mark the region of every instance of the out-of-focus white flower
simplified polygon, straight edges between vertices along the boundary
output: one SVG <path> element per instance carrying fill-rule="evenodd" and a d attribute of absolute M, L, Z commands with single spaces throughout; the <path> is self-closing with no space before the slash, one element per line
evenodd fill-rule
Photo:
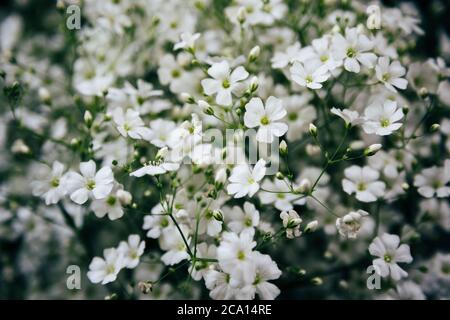
<path fill-rule="evenodd" d="M 356 197 L 359 201 L 366 202 L 372 202 L 376 201 L 378 197 L 382 197 L 384 194 L 386 186 L 384 182 L 378 181 L 379 177 L 379 172 L 367 166 L 361 167 L 354 165 L 350 167 L 345 169 L 344 172 L 345 177 L 342 182 L 342 185 L 345 192 L 351 195 L 351 194 L 356 193 Z"/>
<path fill-rule="evenodd" d="M 431 198 L 436 195 L 436 197 L 441 198 L 447 198 L 450 194 L 450 187 L 447 185 L 450 180 L 450 160 L 446 159 L 444 167 L 439 168 L 435 166 L 422 170 L 420 174 L 417 174 L 414 178 L 414 186 L 418 188 L 418 193 L 427 198 Z"/>
<path fill-rule="evenodd" d="M 343 217 L 336 220 L 336 226 L 339 232 L 343 237 L 355 239 L 361 227 L 361 223 L 362 217 L 369 215 L 366 211 L 362 210 L 357 210 L 359 211 L 354 211 L 350 212 Z"/>
<path fill-rule="evenodd" d="M 104 258 L 94 257 L 92 261 L 89 266 L 89 270 L 87 274 L 89 280 L 93 283 L 97 283 L 106 284 L 115 281 L 120 270 L 125 267 L 125 262 L 124 257 L 121 252 L 114 248 L 104 249 Z"/>
<path fill-rule="evenodd" d="M 262 204 L 273 204 L 278 210 L 283 211 L 289 210 L 293 209 L 293 204 L 298 204 L 295 200 L 299 196 L 292 193 L 285 181 L 276 179 L 272 182 L 269 180 L 264 181 L 262 185 L 263 191 L 258 194 Z M 263 190 L 266 190 L 270 191 L 272 192 L 267 192 Z"/>
<path fill-rule="evenodd" d="M 113 119 L 117 126 L 118 130 L 123 137 L 129 137 L 133 139 L 142 139 L 150 141 L 152 135 L 152 131 L 147 127 L 145 125 L 139 115 L 139 112 L 132 109 L 127 109 L 125 114 L 122 108 L 116 108 L 113 113 Z"/>
<path fill-rule="evenodd" d="M 352 126 L 358 125 L 364 123 L 364 118 L 360 116 L 358 112 L 347 109 L 340 109 L 333 107 L 330 112 L 338 116 L 344 120 L 347 126 L 351 125 Z"/>
<path fill-rule="evenodd" d="M 280 217 L 282 220 L 283 226 L 286 230 L 286 236 L 288 239 L 292 239 L 296 237 L 299 237 L 302 233 L 300 230 L 300 225 L 302 221 L 298 214 L 295 210 L 288 210 L 290 211 L 285 211 L 281 212 Z"/>
<path fill-rule="evenodd" d="M 140 236 L 135 234 L 128 237 L 128 242 L 123 241 L 119 244 L 118 251 L 123 255 L 124 265 L 127 268 L 132 269 L 136 267 L 139 263 L 140 258 L 144 252 L 145 246 L 145 241 L 140 241 Z"/>
<path fill-rule="evenodd" d="M 52 166 L 51 170 L 46 166 L 39 169 L 37 173 L 36 180 L 32 181 L 31 185 L 32 189 L 33 196 L 39 196 L 45 199 L 46 205 L 54 204 L 64 197 L 67 192 L 65 185 L 63 173 L 64 171 L 64 165 L 59 162 L 60 161 L 55 161 Z"/>
<path fill-rule="evenodd" d="M 85 203 L 91 195 L 93 199 L 103 199 L 107 197 L 113 188 L 114 178 L 113 173 L 110 167 L 106 166 L 102 168 L 96 173 L 96 164 L 92 159 L 87 162 L 80 162 L 80 168 L 81 176 L 79 173 L 72 171 L 68 172 L 65 179 L 65 184 L 70 194 L 71 200 L 80 205 Z"/>
<path fill-rule="evenodd" d="M 128 199 L 131 199 L 131 194 L 128 192 L 123 190 L 122 186 L 117 186 L 112 191 L 106 198 L 100 199 L 95 199 L 92 201 L 91 208 L 97 217 L 102 218 L 107 214 L 110 220 L 114 220 L 118 219 L 122 217 L 124 213 L 123 209 L 123 205 L 129 204 L 130 200 L 127 202 Z"/>
<path fill-rule="evenodd" d="M 287 124 L 279 122 L 286 114 L 286 110 L 283 108 L 282 101 L 272 96 L 267 99 L 265 106 L 260 98 L 252 98 L 245 106 L 246 111 L 244 117 L 244 124 L 249 128 L 258 128 L 256 139 L 261 142 L 268 143 L 272 143 L 275 137 L 280 137 L 285 134 L 288 130 Z"/>
<path fill-rule="evenodd" d="M 189 256 L 186 245 L 180 233 L 175 226 L 170 226 L 172 227 L 162 229 L 162 235 L 160 243 L 161 249 L 167 251 L 161 256 L 161 260 L 167 265 L 173 265 L 178 263 L 185 259 L 189 259 Z M 184 225 L 180 225 L 180 229 L 185 237 L 188 244 L 190 244 L 191 238 L 188 237 L 188 233 L 189 229 Z"/>
<path fill-rule="evenodd" d="M 214 244 L 208 245 L 205 241 L 197 245 L 196 257 L 200 259 L 216 259 L 217 255 L 217 248 Z M 191 264 L 190 273 L 193 279 L 197 281 L 206 276 L 210 270 L 210 264 L 207 263 L 199 259 L 196 264 Z"/>
<path fill-rule="evenodd" d="M 372 104 L 365 109 L 365 122 L 363 126 L 364 131 L 369 134 L 375 134 L 383 136 L 391 134 L 403 125 L 397 121 L 403 118 L 404 114 L 401 108 L 397 108 L 397 104 L 395 101 L 387 100 L 384 103 L 376 102 Z"/>
<path fill-rule="evenodd" d="M 193 50 L 195 47 L 195 43 L 200 37 L 200 33 L 196 33 L 192 34 L 191 33 L 183 32 L 180 36 L 180 41 L 175 44 L 174 46 L 174 50 L 182 49 Z"/>
<path fill-rule="evenodd" d="M 401 65 L 399 61 L 393 61 L 391 64 L 388 57 L 380 57 L 376 66 L 375 67 L 376 75 L 377 79 L 385 85 L 387 89 L 391 90 L 393 92 L 397 92 L 396 88 L 404 90 L 407 87 L 408 81 L 402 77 L 406 74 L 406 69 Z"/>
<path fill-rule="evenodd" d="M 223 62 L 215 63 L 208 69 L 208 74 L 213 78 L 204 79 L 200 82 L 206 95 L 211 95 L 216 94 L 216 103 L 220 105 L 227 106 L 232 105 L 232 93 L 235 93 L 243 88 L 243 84 L 242 81 L 246 79 L 249 75 L 245 68 L 241 66 L 238 67 L 231 72 L 228 62 L 224 60 Z"/>
<path fill-rule="evenodd" d="M 225 217 L 228 221 L 228 226 L 231 231 L 239 234 L 240 233 L 245 230 L 250 231 L 259 225 L 260 220 L 260 216 L 259 212 L 252 203 L 246 201 L 243 207 L 244 211 L 238 206 L 234 206 L 231 210 L 227 210 L 223 213 L 225 213 Z"/>
<path fill-rule="evenodd" d="M 367 24 L 366 22 L 367 27 L 369 30 L 380 29 L 381 27 L 381 11 L 379 6 L 377 5 L 371 5 L 366 9 L 366 13 L 368 14 Z"/>
<path fill-rule="evenodd" d="M 400 244 L 400 238 L 396 235 L 384 233 L 381 237 L 376 237 L 370 245 L 369 250 L 370 254 L 377 257 L 373 262 L 374 269 L 380 276 L 385 277 L 391 276 L 391 277 L 395 282 L 408 275 L 397 263 L 411 263 L 413 259 L 410 253 L 410 247 L 405 244 Z"/>
<path fill-rule="evenodd" d="M 163 174 L 167 172 L 178 170 L 180 164 L 171 160 L 170 154 L 167 147 L 164 147 L 158 152 L 159 156 L 157 156 L 157 160 L 149 163 L 143 167 L 129 174 L 132 176 L 139 177 L 146 175 L 158 175 Z"/>
<path fill-rule="evenodd" d="M 237 166 L 233 169 L 230 177 L 229 178 L 230 183 L 227 187 L 227 191 L 229 195 L 234 195 L 234 198 L 241 198 L 247 195 L 251 197 L 258 191 L 260 187 L 259 182 L 264 178 L 266 170 L 265 166 L 267 162 L 262 159 L 260 159 L 255 165 L 252 170 L 247 164 L 242 164 Z"/>

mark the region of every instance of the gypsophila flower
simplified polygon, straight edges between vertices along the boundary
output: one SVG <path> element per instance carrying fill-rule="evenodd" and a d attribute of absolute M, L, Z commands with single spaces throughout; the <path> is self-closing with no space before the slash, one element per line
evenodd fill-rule
<path fill-rule="evenodd" d="M 395 101 L 387 100 L 383 103 L 377 103 L 372 104 L 366 108 L 364 113 L 366 122 L 363 125 L 364 131 L 369 134 L 375 134 L 383 136 L 391 134 L 403 125 L 397 121 L 402 119 L 404 115 L 402 109 L 397 107 L 397 103 Z"/>
<path fill-rule="evenodd" d="M 243 164 L 236 166 L 233 170 L 229 179 L 230 183 L 227 187 L 228 194 L 232 195 L 236 198 L 241 198 L 247 195 L 251 197 L 258 191 L 260 187 L 259 182 L 264 178 L 266 170 L 265 166 L 266 162 L 261 158 L 255 165 L 252 170 L 247 164 Z"/>
<path fill-rule="evenodd" d="M 363 217 L 368 215 L 367 211 L 360 210 L 350 212 L 341 218 L 336 219 L 336 226 L 339 232 L 343 237 L 355 239 L 361 227 L 362 219 Z"/>
<path fill-rule="evenodd" d="M 106 284 L 115 281 L 120 270 L 125 267 L 125 261 L 124 257 L 120 251 L 114 248 L 104 249 L 103 256 L 104 254 L 104 259 L 95 256 L 89 266 L 89 271 L 87 275 L 89 279 L 92 283 L 99 283 Z"/>
<path fill-rule="evenodd" d="M 65 178 L 63 175 L 64 169 L 64 165 L 57 161 L 52 164 L 51 172 L 47 166 L 41 168 L 37 175 L 37 180 L 33 181 L 31 184 L 33 195 L 40 196 L 45 199 L 46 205 L 54 204 L 58 202 L 67 192 L 65 184 Z"/>
<path fill-rule="evenodd" d="M 444 167 L 439 168 L 435 166 L 422 170 L 420 174 L 417 174 L 414 178 L 414 186 L 418 188 L 419 194 L 427 198 L 431 198 L 436 195 L 436 197 L 441 198 L 447 198 L 450 194 L 450 187 L 447 185 L 450 180 L 450 160 L 446 159 Z"/>
<path fill-rule="evenodd" d="M 323 87 L 322 83 L 329 79 L 330 74 L 328 73 L 329 68 L 325 65 L 321 65 L 317 63 L 310 62 L 303 64 L 297 61 L 295 61 L 293 65 L 290 69 L 291 75 L 294 82 L 302 86 L 312 89 L 319 89 Z"/>
<path fill-rule="evenodd" d="M 357 111 L 353 111 L 348 109 L 340 109 L 333 107 L 330 111 L 341 118 L 345 121 L 346 126 L 353 126 L 358 125 L 364 123 L 364 119 L 361 117 Z"/>
<path fill-rule="evenodd" d="M 299 237 L 302 233 L 300 230 L 300 225 L 302 221 L 298 214 L 295 210 L 288 210 L 290 211 L 285 211 L 281 212 L 280 217 L 282 220 L 283 226 L 286 230 L 286 236 L 288 239 L 292 239 L 296 237 Z"/>
<path fill-rule="evenodd" d="M 71 171 L 67 173 L 66 184 L 71 200 L 78 204 L 84 204 L 90 196 L 94 199 L 103 199 L 107 197 L 113 188 L 114 177 L 111 168 L 106 166 L 102 168 L 96 173 L 96 164 L 92 159 L 87 162 L 80 162 L 80 168 L 81 176 L 78 172 Z"/>
<path fill-rule="evenodd" d="M 362 202 L 372 202 L 376 201 L 378 197 L 382 197 L 384 193 L 386 186 L 384 182 L 378 181 L 379 177 L 379 172 L 369 167 L 370 166 L 361 167 L 354 165 L 350 167 L 345 169 L 344 172 L 345 177 L 342 181 L 342 185 L 345 192 L 351 195 L 351 194 L 355 193 L 358 200 Z"/>
<path fill-rule="evenodd" d="M 123 255 L 124 265 L 127 268 L 132 269 L 136 267 L 139 263 L 140 258 L 144 252 L 145 246 L 145 242 L 140 240 L 139 235 L 130 235 L 128 238 L 128 242 L 123 241 L 119 244 L 118 251 Z"/>
<path fill-rule="evenodd" d="M 208 70 L 208 73 L 212 78 L 205 79 L 200 82 L 206 95 L 211 95 L 216 94 L 216 103 L 220 105 L 227 106 L 232 105 L 232 93 L 235 93 L 242 89 L 243 82 L 249 75 L 245 68 L 241 66 L 238 67 L 231 72 L 230 67 L 227 61 L 222 61 L 222 62 L 213 64 Z"/>
<path fill-rule="evenodd" d="M 390 90 L 394 92 L 398 92 L 395 87 L 402 90 L 406 89 L 408 83 L 406 79 L 402 78 L 406 73 L 406 69 L 397 61 L 393 61 L 391 64 L 388 57 L 380 57 L 376 66 L 375 67 L 376 75 L 377 79 L 381 82 Z"/>
<path fill-rule="evenodd" d="M 410 263 L 414 260 L 411 255 L 409 246 L 405 244 L 400 244 L 400 238 L 396 235 L 384 233 L 381 237 L 376 237 L 370 245 L 369 250 L 370 254 L 377 257 L 373 262 L 374 269 L 380 276 L 385 277 L 390 276 L 395 282 L 408 275 L 397 263 Z"/>
<path fill-rule="evenodd" d="M 267 100 L 265 106 L 260 98 L 252 98 L 249 103 L 247 103 L 245 107 L 246 111 L 244 117 L 244 124 L 249 128 L 258 128 L 256 139 L 261 142 L 268 143 L 272 143 L 275 137 L 280 137 L 286 133 L 288 129 L 287 124 L 278 121 L 282 119 L 286 114 L 286 111 L 283 107 L 281 100 L 271 96 Z"/>

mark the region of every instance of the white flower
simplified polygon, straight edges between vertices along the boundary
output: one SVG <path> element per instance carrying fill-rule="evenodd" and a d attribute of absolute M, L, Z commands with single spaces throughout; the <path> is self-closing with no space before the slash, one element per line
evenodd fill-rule
<path fill-rule="evenodd" d="M 283 107 L 281 100 L 271 96 L 267 99 L 265 107 L 260 98 L 252 98 L 245 106 L 246 111 L 244 115 L 244 124 L 249 128 L 253 128 L 258 127 L 256 138 L 258 141 L 266 143 L 273 143 L 274 137 L 280 137 L 286 133 L 288 129 L 287 124 L 276 121 L 281 120 L 286 114 L 286 111 Z"/>
<path fill-rule="evenodd" d="M 224 232 L 222 238 L 220 245 L 217 250 L 219 265 L 223 271 L 232 275 L 235 279 L 238 282 L 242 281 L 249 284 L 253 282 L 256 274 L 256 269 L 253 260 L 253 249 L 256 245 L 256 243 L 253 239 L 253 232 L 243 232 L 239 235 L 231 232 Z"/>
<path fill-rule="evenodd" d="M 402 78 L 406 73 L 405 69 L 398 61 L 394 61 L 390 65 L 388 57 L 380 57 L 376 66 L 375 65 L 376 75 L 377 79 L 384 84 L 386 88 L 394 92 L 398 92 L 394 87 L 404 90 L 407 86 L 408 82 L 406 79 Z"/>
<path fill-rule="evenodd" d="M 248 293 L 248 299 L 254 299 L 256 292 L 261 300 L 273 300 L 279 295 L 280 291 L 278 287 L 268 281 L 277 279 L 281 276 L 281 272 L 276 263 L 271 259 L 269 255 L 262 254 L 258 252 L 255 252 L 253 258 L 256 269 L 256 273 L 254 281 L 251 285 L 251 289 Z"/>
<path fill-rule="evenodd" d="M 376 60 L 376 55 L 371 52 L 367 52 L 372 50 L 374 43 L 363 34 L 359 34 L 357 28 L 348 28 L 345 33 L 345 37 L 338 33 L 333 37 L 332 44 L 332 54 L 334 59 L 338 61 L 344 61 L 344 68 L 348 71 L 358 73 L 360 72 L 360 63 L 369 68 L 373 68 Z"/>
<path fill-rule="evenodd" d="M 96 173 L 96 164 L 92 159 L 87 162 L 80 162 L 80 170 L 81 174 L 72 171 L 67 174 L 66 183 L 70 196 L 71 200 L 80 205 L 85 203 L 90 196 L 96 199 L 103 199 L 107 197 L 113 188 L 114 178 L 113 173 L 110 167 L 106 166 L 102 168 Z"/>
<path fill-rule="evenodd" d="M 312 58 L 316 64 L 326 66 L 327 70 L 332 71 L 341 65 L 343 61 L 336 61 L 332 56 L 330 48 L 331 42 L 331 36 L 325 36 L 318 39 L 314 39 L 312 42 L 312 46 L 314 50 L 316 57 Z M 306 64 L 310 63 L 307 60 Z"/>
<path fill-rule="evenodd" d="M 208 69 L 208 74 L 213 78 L 204 79 L 200 82 L 204 90 L 205 94 L 210 95 L 216 94 L 216 103 L 220 105 L 227 106 L 232 105 L 232 93 L 235 93 L 241 89 L 243 84 L 242 81 L 248 77 L 248 72 L 241 66 L 238 67 L 231 72 L 228 62 L 224 60 L 223 62 L 215 63 Z"/>
<path fill-rule="evenodd" d="M 382 104 L 378 101 L 372 104 L 365 109 L 365 123 L 363 124 L 363 128 L 366 133 L 371 134 L 382 135 L 380 136 L 388 135 L 397 130 L 402 126 L 402 123 L 398 123 L 399 120 L 403 118 L 404 114 L 401 108 L 397 108 L 397 104 L 395 101 L 387 100 Z"/>
<path fill-rule="evenodd" d="M 239 289 L 231 285 L 231 277 L 228 273 L 221 272 L 214 270 L 210 270 L 204 275 L 205 282 L 205 286 L 210 290 L 210 294 L 209 294 L 212 299 L 221 300 L 226 300 L 235 299 L 237 293 Z"/>
<path fill-rule="evenodd" d="M 396 235 L 384 233 L 381 237 L 376 237 L 370 245 L 369 247 L 369 251 L 371 255 L 379 257 L 373 261 L 373 266 L 378 274 L 383 277 L 390 275 L 393 280 L 397 281 L 409 274 L 399 267 L 398 262 L 411 263 L 413 259 L 410 253 L 410 247 L 405 244 L 400 244 L 400 238 Z"/>
<path fill-rule="evenodd" d="M 118 130 L 123 137 L 127 137 L 128 136 L 133 139 L 139 139 L 150 140 L 152 132 L 149 128 L 147 128 L 142 120 L 139 116 L 139 112 L 132 109 L 127 109 L 125 115 L 122 108 L 116 108 L 113 113 L 113 119 L 117 126 Z"/>
<path fill-rule="evenodd" d="M 203 234 L 206 232 L 208 235 L 213 237 L 219 234 L 222 230 L 222 221 L 218 221 L 215 217 L 214 214 L 215 214 L 214 210 L 208 209 L 207 211 L 206 209 L 204 214 L 200 219 L 200 220 L 198 228 L 198 232 L 199 234 Z"/>
<path fill-rule="evenodd" d="M 95 199 L 92 201 L 91 208 L 92 210 L 98 218 L 103 218 L 107 213 L 109 220 L 114 220 L 118 219 L 122 217 L 124 213 L 123 209 L 123 205 L 128 205 L 131 201 L 131 194 L 118 185 L 112 191 L 108 196 L 102 199 Z"/>
<path fill-rule="evenodd" d="M 311 89 L 318 89 L 322 88 L 322 83 L 329 79 L 330 75 L 328 71 L 329 70 L 326 65 L 322 65 L 308 61 L 303 64 L 302 62 L 294 61 L 293 65 L 290 69 L 292 80 L 296 83 L 304 87 L 307 87 Z"/>
<path fill-rule="evenodd" d="M 347 126 L 351 125 L 352 126 L 358 125 L 364 123 L 364 119 L 361 117 L 357 111 L 353 111 L 348 109 L 340 109 L 333 107 L 330 112 L 338 116 L 344 120 Z"/>
<path fill-rule="evenodd" d="M 255 208 L 254 204 L 246 201 L 244 204 L 244 211 L 239 206 L 235 206 L 229 210 L 225 211 L 225 218 L 229 221 L 228 226 L 231 231 L 236 233 L 240 233 L 245 230 L 250 231 L 259 225 L 260 219 L 259 211 Z"/>
<path fill-rule="evenodd" d="M 293 204 L 299 203 L 294 200 L 299 196 L 293 194 L 290 190 L 285 181 L 277 179 L 273 182 L 267 179 L 262 185 L 262 191 L 258 194 L 262 204 L 274 204 L 275 208 L 281 211 L 293 209 Z M 273 191 L 271 192 L 267 192 L 263 190 Z"/>
<path fill-rule="evenodd" d="M 290 211 L 285 211 L 281 212 L 280 217 L 282 220 L 283 226 L 286 230 L 286 236 L 288 239 L 292 239 L 296 237 L 299 237 L 302 233 L 300 230 L 300 225 L 302 221 L 298 214 L 295 210 L 288 210 Z"/>
<path fill-rule="evenodd" d="M 361 227 L 361 218 L 369 214 L 363 210 L 359 210 L 355 212 L 354 211 L 350 212 L 343 217 L 336 220 L 336 226 L 339 232 L 343 237 L 355 239 Z"/>
<path fill-rule="evenodd" d="M 139 263 L 140 256 L 144 253 L 145 246 L 145 242 L 140 240 L 139 235 L 129 235 L 128 242 L 123 241 L 119 244 L 118 251 L 123 255 L 124 263 L 124 267 L 131 269 L 135 268 Z"/>
<path fill-rule="evenodd" d="M 165 265 L 173 265 L 178 263 L 185 259 L 189 258 L 186 245 L 180 233 L 175 226 L 171 226 L 171 227 L 163 229 L 160 243 L 161 249 L 167 251 L 161 256 L 161 260 L 163 261 Z M 191 239 L 188 236 L 188 228 L 184 225 L 180 225 L 180 229 L 185 237 L 188 244 L 189 244 Z"/>
<path fill-rule="evenodd" d="M 39 196 L 45 199 L 46 205 L 54 204 L 64 197 L 67 192 L 65 185 L 63 174 L 64 169 L 64 165 L 57 161 L 55 161 L 52 166 L 51 171 L 47 166 L 40 168 L 36 178 L 39 180 L 32 181 L 31 185 L 32 189 L 33 196 Z"/>
<path fill-rule="evenodd" d="M 417 174 L 414 178 L 414 186 L 418 188 L 419 194 L 427 198 L 431 198 L 435 195 L 439 198 L 445 198 L 450 196 L 450 187 L 446 186 L 450 180 L 450 174 L 449 170 L 444 168 L 439 168 L 433 165 L 433 167 L 422 170 L 420 174 Z M 446 166 L 450 166 L 450 160 L 446 160 Z"/>
<path fill-rule="evenodd" d="M 356 197 L 359 201 L 364 202 L 373 202 L 377 200 L 377 197 L 383 197 L 386 186 L 384 182 L 378 181 L 379 177 L 379 172 L 367 166 L 361 167 L 354 165 L 350 167 L 345 169 L 344 172 L 345 177 L 342 182 L 342 185 L 345 192 L 351 195 L 351 194 L 356 193 Z"/>
<path fill-rule="evenodd" d="M 205 242 L 203 242 L 199 244 L 198 243 L 197 248 L 196 257 L 200 259 L 215 259 L 217 256 L 216 252 L 218 248 L 214 245 L 209 245 Z M 210 264 L 200 260 L 194 265 L 192 263 L 189 271 L 193 279 L 198 281 L 199 280 L 207 275 L 210 269 Z"/>
<path fill-rule="evenodd" d="M 180 41 L 174 45 L 174 50 L 182 49 L 186 49 L 190 50 L 194 49 L 196 40 L 200 39 L 200 33 L 198 33 L 192 34 L 187 32 L 183 32 L 180 36 Z"/>
<path fill-rule="evenodd" d="M 163 212 L 158 210 L 163 208 L 159 206 L 157 206 L 152 210 L 152 214 L 156 215 L 148 215 L 144 216 L 144 223 L 142 228 L 145 230 L 148 230 L 146 236 L 150 238 L 156 239 L 160 237 L 163 229 L 167 228 L 171 225 L 171 221 L 168 215 L 163 214 Z"/>
<path fill-rule="evenodd" d="M 143 167 L 137 170 L 130 173 L 130 176 L 141 177 L 145 175 L 158 175 L 177 170 L 180 166 L 180 164 L 176 162 L 170 160 L 171 157 L 166 146 L 158 151 L 157 160 L 149 163 Z"/>
<path fill-rule="evenodd" d="M 89 279 L 92 283 L 97 283 L 106 284 L 115 281 L 120 270 L 125 267 L 125 263 L 123 255 L 116 249 L 114 248 L 104 249 L 104 259 L 95 256 L 89 266 L 89 271 L 87 275 Z"/>
<path fill-rule="evenodd" d="M 230 177 L 229 178 L 230 183 L 227 187 L 227 191 L 229 195 L 234 195 L 234 198 L 241 198 L 247 195 L 251 197 L 258 191 L 260 187 L 258 182 L 264 178 L 266 170 L 265 166 L 266 162 L 261 158 L 252 169 L 246 164 L 242 164 L 237 166 L 233 169 Z"/>
<path fill-rule="evenodd" d="M 295 61 L 303 62 L 310 58 L 314 57 L 314 53 L 311 47 L 301 48 L 300 42 L 296 42 L 296 43 L 290 46 L 283 52 L 276 52 L 274 56 L 271 60 L 272 64 L 272 68 L 277 69 L 282 69 L 286 67 Z"/>
<path fill-rule="evenodd" d="M 156 146 L 160 148 L 166 147 L 167 146 L 167 142 L 170 135 L 175 129 L 176 126 L 174 122 L 172 121 L 167 120 L 163 119 L 154 119 L 156 120 L 151 121 L 149 126 L 152 131 L 152 134 L 150 142 L 151 143 Z"/>

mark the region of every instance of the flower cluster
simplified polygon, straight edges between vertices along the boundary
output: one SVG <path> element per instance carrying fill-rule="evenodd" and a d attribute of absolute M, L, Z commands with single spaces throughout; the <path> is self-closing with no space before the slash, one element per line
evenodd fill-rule
<path fill-rule="evenodd" d="M 30 286 L 20 292 L 20 297 L 58 296 L 57 290 L 41 291 L 50 284 L 32 280 L 45 268 L 52 277 L 65 277 L 67 265 L 77 264 L 90 281 L 80 297 L 146 298 L 276 299 L 308 296 L 309 285 L 325 288 L 319 292 L 321 298 L 449 298 L 438 288 L 449 281 L 449 257 L 438 250 L 450 231 L 450 120 L 450 70 L 445 59 L 450 57 L 449 40 L 444 34 L 438 58 L 425 60 L 418 44 L 424 34 L 419 13 L 411 3 L 389 8 L 376 1 L 368 5 L 365 1 L 211 0 L 59 1 L 55 7 L 42 8 L 53 30 L 30 32 L 33 23 L 18 13 L 10 13 L 0 22 L 0 103 L 8 107 L 0 110 L 0 252 L 11 250 L 0 266 L 0 281 L 9 288 L 17 277 L 29 277 Z M 372 267 L 382 291 L 360 285 L 368 267 Z M 66 9 L 72 4 L 80 8 L 80 27 L 71 30 Z"/>

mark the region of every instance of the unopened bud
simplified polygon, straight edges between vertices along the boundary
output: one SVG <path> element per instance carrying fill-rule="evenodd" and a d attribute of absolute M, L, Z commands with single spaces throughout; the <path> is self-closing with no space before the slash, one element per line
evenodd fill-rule
<path fill-rule="evenodd" d="M 276 179 L 281 180 L 283 180 L 285 177 L 283 173 L 279 172 L 277 172 L 276 175 Z"/>
<path fill-rule="evenodd" d="M 434 124 L 430 127 L 430 131 L 432 132 L 436 132 L 440 129 L 440 125 L 436 123 Z"/>
<path fill-rule="evenodd" d="M 254 92 L 258 89 L 259 83 L 258 77 L 255 76 L 251 79 L 249 88 L 250 92 Z"/>
<path fill-rule="evenodd" d="M 318 221 L 316 220 L 309 222 L 305 228 L 304 231 L 304 233 L 309 233 L 313 232 L 317 229 L 318 225 Z"/>
<path fill-rule="evenodd" d="M 311 283 L 317 286 L 319 286 L 323 284 L 323 282 L 322 278 L 318 277 L 315 277 L 311 279 Z"/>
<path fill-rule="evenodd" d="M 22 139 L 17 139 L 19 140 L 15 140 L 11 147 L 11 152 L 15 154 L 26 154 L 30 153 L 30 148 L 26 145 Z"/>
<path fill-rule="evenodd" d="M 247 12 L 245 7 L 241 7 L 241 9 L 240 7 L 237 13 L 237 21 L 241 24 L 243 24 L 245 21 L 247 16 Z"/>
<path fill-rule="evenodd" d="M 223 216 L 222 212 L 219 210 L 214 210 L 212 214 L 215 220 L 220 221 L 218 222 L 223 222 L 224 217 Z"/>
<path fill-rule="evenodd" d="M 116 195 L 120 202 L 124 205 L 128 205 L 130 204 L 132 200 L 132 196 L 130 192 L 123 190 L 118 190 L 116 194 Z"/>
<path fill-rule="evenodd" d="M 142 281 L 138 283 L 138 287 L 140 291 L 144 294 L 147 294 L 151 292 L 152 290 L 153 285 L 152 282 L 148 281 L 142 282 L 144 281 Z"/>
<path fill-rule="evenodd" d="M 50 104 L 52 99 L 51 100 L 51 95 L 47 88 L 43 87 L 40 87 L 38 91 L 39 99 L 40 97 L 41 101 L 47 104 Z"/>
<path fill-rule="evenodd" d="M 311 184 L 310 180 L 305 178 L 301 180 L 299 185 L 297 189 L 297 193 L 298 192 L 301 194 L 306 194 L 310 192 L 311 188 Z"/>
<path fill-rule="evenodd" d="M 310 133 L 313 137 L 317 137 L 317 127 L 312 123 L 310 123 L 309 127 L 309 131 Z"/>
<path fill-rule="evenodd" d="M 184 101 L 186 103 L 191 104 L 195 104 L 195 98 L 191 95 L 189 93 L 183 92 L 180 96 L 183 102 Z"/>
<path fill-rule="evenodd" d="M 260 47 L 258 46 L 256 46 L 252 48 L 249 54 L 248 60 L 251 62 L 253 62 L 257 60 L 260 54 Z"/>
<path fill-rule="evenodd" d="M 93 120 L 93 118 L 91 113 L 88 109 L 86 112 L 85 110 L 84 117 L 84 121 L 87 127 L 90 128 L 92 124 Z"/>
<path fill-rule="evenodd" d="M 283 140 L 282 140 L 279 146 L 279 151 L 281 155 L 287 155 L 288 153 L 288 148 L 287 143 Z"/>
<path fill-rule="evenodd" d="M 369 157 L 374 155 L 381 149 L 382 145 L 380 144 L 372 144 L 364 150 L 364 155 Z"/>

